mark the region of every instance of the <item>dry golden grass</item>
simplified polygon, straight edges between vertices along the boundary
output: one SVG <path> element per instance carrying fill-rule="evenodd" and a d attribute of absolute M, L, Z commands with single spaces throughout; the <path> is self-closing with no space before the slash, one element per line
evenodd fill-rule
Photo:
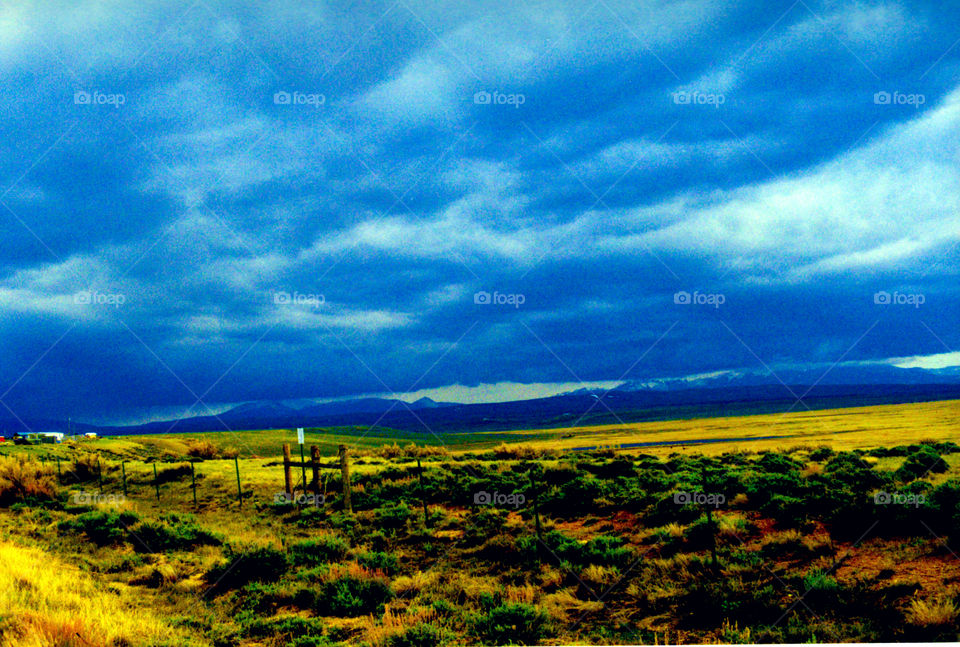
<path fill-rule="evenodd" d="M 911 601 L 907 613 L 907 620 L 910 624 L 921 627 L 940 626 L 955 624 L 960 615 L 960 611 L 952 600 L 946 599 L 938 599 L 920 600 L 916 599 Z"/>
<path fill-rule="evenodd" d="M 179 640 L 183 637 L 166 625 L 149 607 L 132 604 L 131 597 L 114 595 L 93 581 L 89 575 L 40 550 L 8 543 L 0 543 L 0 606 L 6 619 L 0 630 L 0 643 L 4 647 L 103 646 L 152 644 Z"/>
<path fill-rule="evenodd" d="M 587 600 L 581 600 L 574 595 L 571 589 L 563 589 L 552 594 L 543 597 L 540 604 L 551 618 L 560 622 L 565 622 L 578 615 L 595 612 L 603 609 L 603 602 Z"/>
<path fill-rule="evenodd" d="M 378 623 L 372 616 L 368 616 L 364 625 L 366 642 L 375 647 L 381 647 L 389 643 L 392 637 L 403 633 L 410 628 L 423 623 L 434 623 L 438 618 L 436 610 L 431 607 L 423 607 L 409 608 L 403 613 L 394 611 L 390 604 L 387 604 L 384 614 Z"/>
<path fill-rule="evenodd" d="M 621 579 L 621 573 L 616 567 L 607 567 L 591 564 L 581 570 L 580 579 L 596 590 L 597 587 L 605 588 L 612 585 Z"/>
<path fill-rule="evenodd" d="M 719 535 L 726 538 L 737 539 L 749 531 L 750 527 L 750 523 L 743 514 L 734 512 L 725 514 L 719 517 L 717 523 L 717 528 Z"/>
<path fill-rule="evenodd" d="M 392 587 L 395 593 L 399 596 L 408 596 L 413 593 L 418 593 L 431 587 L 436 583 L 439 577 L 439 573 L 432 571 L 419 571 L 410 576 L 400 576 L 393 580 Z"/>
<path fill-rule="evenodd" d="M 905 445 L 927 440 L 940 442 L 954 440 L 960 435 L 960 400 L 873 406 L 732 417 L 720 417 L 539 430 L 518 430 L 510 432 L 525 446 L 522 453 L 530 453 L 539 449 L 561 450 L 581 446 L 617 447 L 623 443 L 642 442 L 677 442 L 703 439 L 781 437 L 767 440 L 719 442 L 690 447 L 686 451 L 714 455 L 735 450 L 764 451 L 805 451 L 826 446 L 838 451 L 847 451 L 857 448 Z M 678 451 L 677 445 L 626 450 L 663 455 Z M 528 438 L 533 434 L 549 438 Z M 508 452 L 517 445 L 505 445 Z"/>
<path fill-rule="evenodd" d="M 16 458 L 0 457 L 0 504 L 6 505 L 29 498 L 42 498 L 49 499 L 53 498 L 56 491 L 56 486 L 52 470 L 43 466 L 39 461 L 33 460 L 21 456 Z"/>

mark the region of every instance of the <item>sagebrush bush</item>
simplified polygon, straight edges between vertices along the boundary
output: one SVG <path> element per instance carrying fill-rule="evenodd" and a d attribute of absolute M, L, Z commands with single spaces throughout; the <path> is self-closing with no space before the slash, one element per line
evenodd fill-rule
<path fill-rule="evenodd" d="M 211 586 L 221 589 L 236 588 L 252 581 L 268 582 L 278 580 L 287 569 L 288 563 L 286 554 L 275 548 L 267 546 L 252 546 L 236 547 L 228 545 L 225 552 L 225 560 L 212 568 L 207 572 L 206 577 Z"/>
<path fill-rule="evenodd" d="M 17 503 L 36 501 L 50 501 L 54 499 L 57 491 L 55 480 L 51 470 L 45 467 L 37 461 L 21 456 L 17 458 L 0 457 L 0 506 L 5 507 Z"/>
<path fill-rule="evenodd" d="M 524 645 L 535 645 L 541 643 L 547 621 L 547 613 L 538 607 L 523 603 L 501 605 L 491 609 L 485 614 L 478 618 L 475 624 L 475 630 L 484 644 L 493 645 L 517 644 Z"/>
<path fill-rule="evenodd" d="M 184 550 L 203 545 L 221 545 L 221 539 L 213 533 L 200 526 L 192 515 L 170 513 L 161 516 L 158 522 L 145 521 L 133 530 L 131 540 L 136 550 L 140 552 L 162 552 L 170 550 Z"/>
<path fill-rule="evenodd" d="M 392 553 L 380 551 L 371 551 L 358 554 L 356 559 L 358 563 L 372 570 L 378 570 L 390 575 L 396 572 L 398 564 L 398 560 L 396 555 Z"/>
<path fill-rule="evenodd" d="M 98 510 L 94 510 L 79 515 L 75 518 L 61 522 L 59 527 L 63 530 L 81 533 L 98 545 L 105 545 L 119 543 L 128 539 L 132 528 L 139 520 L 138 516 L 131 512 L 122 512 Z"/>
<path fill-rule="evenodd" d="M 219 451 L 216 445 L 209 441 L 205 440 L 189 439 L 185 441 L 187 446 L 187 456 L 205 459 L 214 459 L 219 455 Z"/>
<path fill-rule="evenodd" d="M 357 565 L 335 568 L 329 571 L 318 585 L 300 590 L 294 600 L 300 606 L 309 608 L 321 615 L 353 617 L 374 613 L 379 614 L 383 612 L 384 605 L 394 596 L 388 578 Z"/>
<path fill-rule="evenodd" d="M 387 647 L 435 647 L 443 643 L 447 636 L 447 632 L 441 628 L 431 623 L 420 623 L 411 627 L 400 633 L 390 636 L 387 641 Z"/>
<path fill-rule="evenodd" d="M 909 455 L 895 475 L 898 480 L 906 482 L 920 478 L 928 474 L 937 473 L 942 473 L 948 471 L 948 466 L 937 451 L 931 447 L 924 445 L 919 450 Z"/>
<path fill-rule="evenodd" d="M 336 535 L 326 535 L 318 538 L 305 541 L 294 544 L 289 547 L 290 557 L 292 563 L 298 566 L 312 566 L 341 560 L 349 550 L 349 544 L 346 539 Z"/>

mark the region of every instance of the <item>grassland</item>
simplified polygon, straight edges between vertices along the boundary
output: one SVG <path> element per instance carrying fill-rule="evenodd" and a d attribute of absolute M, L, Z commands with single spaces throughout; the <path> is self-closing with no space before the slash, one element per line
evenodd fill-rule
<path fill-rule="evenodd" d="M 296 440 L 292 430 L 117 437 L 39 446 L 0 446 L 0 590 L 0 646 L 44 645 L 257 645 L 420 647 L 426 645 L 699 643 L 956 640 L 960 600 L 960 461 L 958 401 L 826 411 L 550 430 L 434 435 L 354 428 L 307 429 L 307 445 L 317 445 L 329 466 L 339 444 L 350 446 L 352 512 L 344 512 L 339 469 L 322 469 L 319 483 L 303 483 L 294 468 L 295 486 L 324 494 L 318 505 L 295 506 L 277 497 L 284 489 L 279 445 Z M 666 444 L 629 450 L 613 447 L 646 442 Z M 690 494 L 715 497 L 712 506 L 689 498 Z"/>

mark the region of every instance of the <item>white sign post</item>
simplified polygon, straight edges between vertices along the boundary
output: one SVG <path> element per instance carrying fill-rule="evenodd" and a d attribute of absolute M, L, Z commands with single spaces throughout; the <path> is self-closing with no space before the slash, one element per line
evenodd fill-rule
<path fill-rule="evenodd" d="M 297 431 L 298 443 L 300 448 L 301 460 L 302 483 L 304 494 L 306 494 L 307 487 L 305 466 L 304 447 L 304 428 L 298 428 Z"/>

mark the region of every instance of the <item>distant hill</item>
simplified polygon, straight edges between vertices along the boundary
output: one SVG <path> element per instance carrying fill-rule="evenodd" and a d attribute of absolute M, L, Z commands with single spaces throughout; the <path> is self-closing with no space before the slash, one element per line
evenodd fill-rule
<path fill-rule="evenodd" d="M 133 434 L 303 427 L 376 426 L 405 431 L 428 432 L 495 431 L 543 428 L 571 425 L 595 425 L 699 417 L 729 416 L 885 404 L 960 399 L 960 372 L 955 368 L 939 370 L 905 369 L 885 364 L 828 366 L 778 370 L 776 377 L 761 371 L 724 371 L 692 378 L 661 378 L 629 381 L 610 391 L 584 389 L 549 397 L 496 403 L 461 404 L 421 398 L 411 404 L 397 399 L 366 397 L 295 406 L 279 401 L 261 401 L 242 404 L 219 414 L 125 426 L 73 425 L 74 433 Z M 51 420 L 23 420 L 33 431 L 67 431 L 67 422 Z M 0 417 L 0 427 L 8 437 L 14 431 L 26 431 L 18 419 Z"/>
<path fill-rule="evenodd" d="M 124 427 L 97 428 L 104 434 L 133 434 L 212 431 L 235 429 L 353 426 L 376 426 L 415 432 L 439 432 L 494 431 L 556 427 L 568 425 L 594 425 L 700 417 L 732 416 L 846 407 L 960 399 L 960 384 L 924 385 L 792 385 L 788 388 L 798 396 L 805 395 L 799 404 L 783 384 L 675 390 L 622 390 L 586 392 L 510 402 L 473 404 L 431 403 L 395 403 L 389 400 L 339 403 L 335 406 L 320 405 L 291 411 L 269 407 L 263 409 L 244 405 L 218 415 Z"/>

